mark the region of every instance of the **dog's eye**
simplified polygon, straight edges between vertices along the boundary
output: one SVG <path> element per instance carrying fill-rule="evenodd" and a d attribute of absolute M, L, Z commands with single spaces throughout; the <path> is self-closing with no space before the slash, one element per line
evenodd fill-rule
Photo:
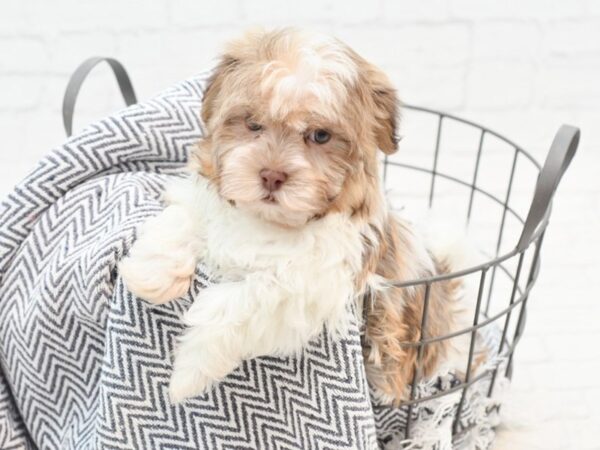
<path fill-rule="evenodd" d="M 324 144 L 328 142 L 331 138 L 331 134 L 327 131 L 323 129 L 317 129 L 317 130 L 312 131 L 309 137 L 311 140 L 318 144 Z"/>
<path fill-rule="evenodd" d="M 262 130 L 262 125 L 252 121 L 246 121 L 246 125 L 249 130 L 254 132 Z"/>

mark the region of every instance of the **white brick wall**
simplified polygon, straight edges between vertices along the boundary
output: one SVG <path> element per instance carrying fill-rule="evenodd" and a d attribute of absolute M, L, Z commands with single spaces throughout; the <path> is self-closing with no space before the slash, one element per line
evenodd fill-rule
<path fill-rule="evenodd" d="M 600 269 L 600 81 L 600 0 L 306 0 L 299 2 L 232 0 L 207 1 L 195 0 L 107 0 L 100 2 L 69 0 L 1 0 L 0 5 L 0 195 L 17 182 L 50 147 L 64 140 L 60 112 L 62 96 L 70 72 L 89 55 L 110 55 L 119 58 L 129 70 L 140 98 L 145 98 L 175 81 L 207 67 L 224 40 L 251 25 L 299 25 L 335 34 L 390 73 L 405 101 L 444 109 L 491 126 L 542 157 L 557 127 L 564 122 L 581 126 L 583 135 L 579 153 L 557 196 L 553 221 L 545 243 L 542 274 L 532 301 L 528 327 L 515 372 L 514 399 L 510 408 L 508 432 L 503 433 L 500 444 L 508 448 L 599 448 L 599 431 L 578 432 L 600 421 L 600 383 L 596 380 L 599 367 L 597 345 L 600 332 L 597 273 Z M 84 88 L 77 109 L 76 127 L 122 106 L 109 70 L 98 68 Z M 523 413 L 549 409 L 545 413 L 525 420 Z M 584 415 L 576 406 L 576 402 L 589 401 Z"/>

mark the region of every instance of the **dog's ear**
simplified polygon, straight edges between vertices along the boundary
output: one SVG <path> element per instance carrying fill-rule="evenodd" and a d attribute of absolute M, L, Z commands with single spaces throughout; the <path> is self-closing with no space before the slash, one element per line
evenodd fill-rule
<path fill-rule="evenodd" d="M 377 68 L 371 66 L 370 70 L 367 72 L 372 96 L 375 104 L 376 136 L 378 146 L 385 154 L 392 154 L 397 150 L 398 142 L 397 130 L 398 126 L 400 102 L 399 102 L 396 91 L 385 74 Z"/>
<path fill-rule="evenodd" d="M 217 101 L 219 97 L 224 80 L 227 74 L 235 68 L 239 61 L 235 58 L 228 55 L 223 55 L 207 82 L 207 86 L 204 92 L 202 103 L 201 117 L 205 125 L 207 125 L 214 113 Z"/>

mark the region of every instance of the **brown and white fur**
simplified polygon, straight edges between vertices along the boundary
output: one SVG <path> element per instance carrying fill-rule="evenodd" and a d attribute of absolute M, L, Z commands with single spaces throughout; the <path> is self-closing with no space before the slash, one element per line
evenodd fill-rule
<path fill-rule="evenodd" d="M 267 354 L 288 355 L 297 353 L 326 326 L 338 337 L 347 334 L 351 301 L 365 309 L 364 353 L 368 378 L 383 399 L 401 401 L 416 368 L 416 348 L 402 345 L 420 340 L 424 288 L 391 288 L 389 281 L 405 281 L 448 272 L 448 262 L 431 255 L 407 224 L 398 220 L 388 211 L 378 177 L 378 152 L 390 154 L 397 150 L 398 98 L 386 75 L 338 40 L 293 29 L 253 31 L 229 43 L 205 91 L 201 115 L 206 133 L 191 157 L 189 178 L 174 184 L 165 192 L 166 210 L 145 224 L 129 255 L 119 266 L 129 290 L 152 303 L 163 303 L 186 293 L 197 262 L 202 259 L 214 270 L 221 282 L 203 290 L 183 319 L 189 328 L 179 341 L 170 388 L 174 402 L 201 393 L 232 371 L 245 359 Z M 452 330 L 459 285 L 450 281 L 431 284 L 427 336 L 438 336 Z M 431 375 L 448 353 L 448 343 L 429 344 L 423 351 L 423 376 Z"/>

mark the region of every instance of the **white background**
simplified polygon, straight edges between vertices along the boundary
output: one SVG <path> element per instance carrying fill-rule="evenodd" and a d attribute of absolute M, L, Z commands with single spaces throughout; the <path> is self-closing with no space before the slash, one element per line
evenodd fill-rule
<path fill-rule="evenodd" d="M 512 399 L 505 411 L 507 423 L 496 448 L 535 449 L 600 448 L 600 164 L 600 0 L 509 0 L 492 2 L 479 0 L 366 0 L 286 2 L 278 0 L 150 1 L 1 0 L 0 7 L 0 192 L 2 196 L 31 169 L 36 160 L 64 138 L 59 108 L 68 77 L 80 61 L 91 55 L 108 55 L 118 57 L 129 69 L 139 98 L 144 99 L 176 81 L 207 67 L 225 39 L 252 25 L 297 25 L 335 34 L 365 56 L 385 69 L 397 86 L 404 101 L 441 109 L 482 122 L 514 140 L 542 160 L 558 125 L 569 122 L 582 128 L 581 147 L 557 194 L 553 216 L 544 247 L 542 273 L 533 294 L 525 337 L 518 348 Z M 76 127 L 123 106 L 107 70 L 100 67 L 85 86 L 78 105 Z"/>

